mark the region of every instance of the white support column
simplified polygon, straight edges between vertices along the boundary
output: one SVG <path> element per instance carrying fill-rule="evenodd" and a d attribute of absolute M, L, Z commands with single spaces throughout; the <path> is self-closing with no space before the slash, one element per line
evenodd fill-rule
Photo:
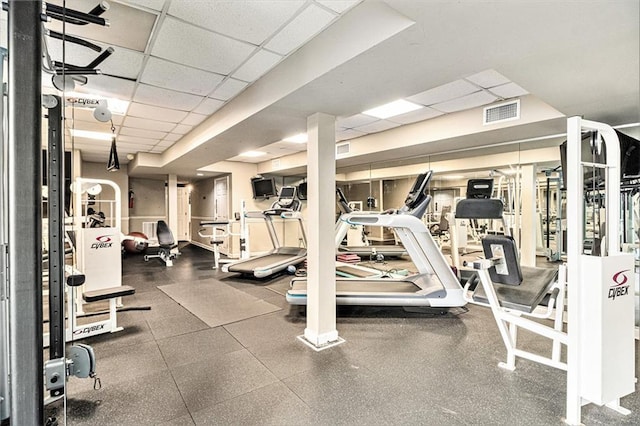
<path fill-rule="evenodd" d="M 167 178 L 167 223 L 170 229 L 174 235 L 177 235 L 178 223 L 178 205 L 177 182 L 177 175 L 171 174 Z"/>
<path fill-rule="evenodd" d="M 307 326 L 304 331 L 304 335 L 298 338 L 318 351 L 345 341 L 339 338 L 336 326 L 336 301 L 334 221 L 335 209 L 335 117 L 321 113 L 315 113 L 307 119 L 308 141 L 307 145 L 308 217 L 307 316 Z"/>
<path fill-rule="evenodd" d="M 579 349 L 581 345 L 580 318 L 582 314 L 579 301 L 580 295 L 579 288 L 582 280 L 580 268 L 580 254 L 582 250 L 582 244 L 584 224 L 582 190 L 583 186 L 581 162 L 581 117 L 570 117 L 567 122 L 567 219 L 568 224 L 567 229 L 567 266 L 568 270 L 567 283 L 567 313 L 568 317 L 567 326 L 567 374 L 566 413 L 565 422 L 570 425 L 580 425 L 582 400 L 580 394 L 581 378 Z"/>
<path fill-rule="evenodd" d="M 533 165 L 523 165 L 521 168 L 521 184 L 520 188 L 521 212 L 520 250 L 521 256 L 520 263 L 524 266 L 535 267 L 536 263 L 537 234 L 536 233 L 537 226 L 536 207 L 536 167 L 534 163 Z"/>

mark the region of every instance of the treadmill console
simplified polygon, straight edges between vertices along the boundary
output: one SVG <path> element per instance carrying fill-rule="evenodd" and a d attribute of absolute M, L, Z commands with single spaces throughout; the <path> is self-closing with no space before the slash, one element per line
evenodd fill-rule
<path fill-rule="evenodd" d="M 297 212 L 301 210 L 301 204 L 296 195 L 296 187 L 292 186 L 285 186 L 281 188 L 278 199 L 272 204 L 270 209 L 264 212 L 266 214 L 272 214 L 279 215 L 283 212 L 288 211 L 293 211 Z"/>

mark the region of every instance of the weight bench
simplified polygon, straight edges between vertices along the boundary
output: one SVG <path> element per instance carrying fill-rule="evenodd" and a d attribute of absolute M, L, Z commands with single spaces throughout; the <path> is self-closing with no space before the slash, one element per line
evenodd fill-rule
<path fill-rule="evenodd" d="M 482 243 L 485 258 L 465 265 L 473 267 L 477 272 L 477 276 L 480 283 L 472 293 L 469 289 L 474 283 L 473 278 L 467 282 L 464 289 L 465 301 L 490 307 L 492 311 L 508 353 L 506 363 L 499 363 L 500 367 L 514 371 L 517 356 L 567 371 L 567 364 L 560 361 L 561 344 L 567 345 L 567 334 L 562 331 L 566 277 L 566 267 L 562 265 L 559 271 L 553 269 L 525 267 L 519 266 L 517 249 L 513 237 L 501 235 L 483 237 Z M 551 339 L 552 343 L 552 353 L 549 357 L 526 351 L 517 347 L 517 335 L 518 327 Z M 553 327 L 523 317 L 523 315 L 539 318 L 553 318 Z M 540 303 L 547 297 L 547 308 L 541 308 Z"/>
<path fill-rule="evenodd" d="M 172 250 L 177 247 L 177 243 L 175 241 L 172 233 L 165 221 L 161 220 L 157 222 L 156 232 L 159 248 L 157 254 L 144 256 L 144 260 L 147 261 L 151 258 L 159 258 L 163 260 L 168 267 L 173 265 L 173 260 L 177 257 L 178 253 L 173 253 Z"/>

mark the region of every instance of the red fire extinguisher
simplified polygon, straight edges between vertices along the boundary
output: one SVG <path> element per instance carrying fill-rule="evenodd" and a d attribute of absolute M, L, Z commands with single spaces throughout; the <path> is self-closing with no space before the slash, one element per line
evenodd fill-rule
<path fill-rule="evenodd" d="M 129 190 L 129 208 L 132 209 L 134 208 L 134 192 L 131 190 Z"/>

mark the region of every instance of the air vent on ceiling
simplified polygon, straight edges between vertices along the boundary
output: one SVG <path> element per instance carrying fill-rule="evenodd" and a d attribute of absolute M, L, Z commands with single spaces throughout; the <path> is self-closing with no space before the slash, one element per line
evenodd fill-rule
<path fill-rule="evenodd" d="M 350 144 L 348 141 L 347 143 L 337 144 L 336 147 L 336 155 L 341 155 L 348 154 L 350 151 Z"/>
<path fill-rule="evenodd" d="M 484 108 L 483 117 L 483 123 L 484 125 L 519 119 L 520 117 L 520 102 L 518 98 L 517 100 L 507 102 L 496 105 L 489 106 Z"/>
<path fill-rule="evenodd" d="M 280 160 L 280 158 L 277 158 L 272 160 L 272 169 L 279 169 L 281 165 Z"/>

